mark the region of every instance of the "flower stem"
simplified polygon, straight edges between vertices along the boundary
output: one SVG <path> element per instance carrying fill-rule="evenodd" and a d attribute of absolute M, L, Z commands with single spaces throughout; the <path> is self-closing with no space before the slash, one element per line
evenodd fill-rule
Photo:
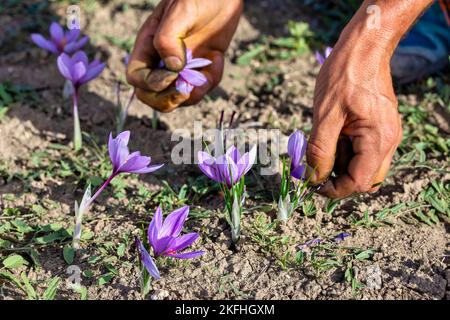
<path fill-rule="evenodd" d="M 80 122 L 78 112 L 78 90 L 79 89 L 75 88 L 73 94 L 73 107 L 74 127 L 74 137 L 73 135 L 74 147 L 75 151 L 77 151 L 81 149 L 82 145 L 82 139 L 80 126 Z"/>
<path fill-rule="evenodd" d="M 158 113 L 156 110 L 153 110 L 152 125 L 152 129 L 155 129 L 155 131 L 158 127 L 159 118 Z"/>
<path fill-rule="evenodd" d="M 90 206 L 100 194 L 112 180 L 117 174 L 113 172 L 102 185 L 95 193 L 90 199 L 87 204 L 86 208 L 90 207 Z"/>
<path fill-rule="evenodd" d="M 97 191 L 94 195 L 87 200 L 86 204 L 83 204 L 86 196 L 86 192 L 81 202 L 79 208 L 76 204 L 75 221 L 75 226 L 73 234 L 73 240 L 72 245 L 74 249 L 79 249 L 79 245 L 81 236 L 82 220 L 84 213 L 88 210 L 91 205 L 100 194 L 112 180 L 117 174 L 113 172 Z M 88 198 L 90 194 L 90 185 L 89 187 Z"/>
<path fill-rule="evenodd" d="M 133 90 L 130 96 L 124 109 L 123 109 L 121 105 L 119 104 L 120 109 L 119 122 L 118 120 L 117 130 L 117 134 L 119 134 L 123 130 L 127 116 L 128 116 L 129 109 L 134 99 L 136 93 L 136 89 L 134 87 Z"/>

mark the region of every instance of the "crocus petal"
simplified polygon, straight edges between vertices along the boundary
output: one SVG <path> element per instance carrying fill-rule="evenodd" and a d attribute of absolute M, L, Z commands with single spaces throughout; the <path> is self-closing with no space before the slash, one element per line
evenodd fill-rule
<path fill-rule="evenodd" d="M 204 254 L 206 252 L 202 251 L 194 251 L 192 252 L 176 254 L 168 254 L 166 255 L 174 258 L 183 259 L 190 259 L 195 258 Z"/>
<path fill-rule="evenodd" d="M 215 159 L 207 153 L 203 151 L 199 151 L 198 154 L 198 165 L 201 171 L 209 178 L 215 181 L 220 182 L 221 182 L 221 180 L 220 176 L 217 171 L 215 165 Z"/>
<path fill-rule="evenodd" d="M 124 142 L 127 146 L 128 145 L 130 137 L 130 131 L 128 130 L 126 131 L 124 131 L 117 135 L 116 140 L 120 140 Z"/>
<path fill-rule="evenodd" d="M 301 180 L 299 179 L 304 179 L 304 177 L 306 166 L 304 165 L 300 165 L 291 170 L 291 176 L 295 178 Z"/>
<path fill-rule="evenodd" d="M 154 251 L 154 255 L 157 257 L 166 254 L 166 252 L 169 252 L 172 245 L 175 240 L 175 238 L 171 236 L 167 236 L 165 237 L 158 237 L 155 241 L 151 243 L 152 246 Z"/>
<path fill-rule="evenodd" d="M 315 51 L 315 55 L 316 59 L 321 66 L 325 61 L 325 58 L 317 51 Z"/>
<path fill-rule="evenodd" d="M 192 50 L 188 49 L 186 51 L 186 62 L 188 63 L 192 60 L 193 56 Z"/>
<path fill-rule="evenodd" d="M 163 168 L 164 164 L 159 164 L 161 165 L 154 165 L 139 169 L 135 170 L 128 171 L 129 173 L 140 174 L 150 173 L 159 170 L 162 166 Z"/>
<path fill-rule="evenodd" d="M 291 168 L 294 168 L 298 166 L 306 151 L 306 140 L 302 132 L 298 130 L 297 130 L 289 137 L 288 144 L 288 153 L 291 159 Z"/>
<path fill-rule="evenodd" d="M 181 77 L 178 77 L 176 81 L 176 89 L 181 93 L 187 95 L 193 90 L 194 86 L 190 84 Z"/>
<path fill-rule="evenodd" d="M 202 58 L 196 58 L 192 59 L 187 63 L 185 68 L 191 69 L 200 68 L 210 65 L 213 62 L 209 60 Z"/>
<path fill-rule="evenodd" d="M 255 162 L 256 158 L 256 145 L 254 145 L 250 151 L 244 154 L 242 158 L 238 161 L 237 165 L 239 169 L 239 173 L 241 176 L 246 174 L 251 168 Z"/>
<path fill-rule="evenodd" d="M 79 37 L 80 33 L 80 29 L 70 29 L 72 30 L 68 30 L 65 34 L 65 38 L 68 44 L 74 41 Z"/>
<path fill-rule="evenodd" d="M 38 34 L 32 34 L 31 37 L 32 41 L 41 48 L 51 52 L 54 53 L 58 53 L 58 50 L 55 44 L 52 42 L 44 38 L 42 35 Z"/>
<path fill-rule="evenodd" d="M 118 167 L 120 165 L 115 163 L 118 148 L 117 150 L 117 148 L 118 146 L 116 142 L 116 139 L 113 139 L 112 134 L 110 132 L 108 144 L 108 148 L 110 159 L 113 165 L 115 171 Z"/>
<path fill-rule="evenodd" d="M 61 25 L 56 22 L 53 22 L 50 27 L 50 34 L 52 38 L 55 42 L 60 43 L 64 38 L 64 31 Z"/>
<path fill-rule="evenodd" d="M 207 81 L 207 78 L 200 72 L 195 70 L 187 69 L 183 69 L 179 74 L 182 78 L 190 84 L 194 86 L 200 86 L 204 85 Z"/>
<path fill-rule="evenodd" d="M 161 229 L 163 221 L 162 211 L 161 207 L 158 207 L 155 212 L 152 221 L 150 222 L 147 234 L 148 238 L 148 242 L 153 246 L 153 243 L 156 243 L 160 229 Z"/>
<path fill-rule="evenodd" d="M 226 155 L 227 155 L 236 163 L 238 162 L 241 157 L 238 149 L 233 145 L 227 150 Z"/>
<path fill-rule="evenodd" d="M 63 53 L 58 57 L 57 62 L 58 68 L 61 74 L 67 79 L 72 80 L 71 68 L 72 66 L 70 58 L 65 54 Z"/>
<path fill-rule="evenodd" d="M 169 236 L 174 237 L 178 236 L 182 230 L 183 225 L 189 213 L 189 206 L 185 206 L 181 208 L 174 211 L 170 214 L 167 217 L 164 221 L 162 227 L 158 236 L 160 238 Z"/>
<path fill-rule="evenodd" d="M 74 64 L 71 71 L 71 74 L 73 82 L 77 83 L 86 73 L 87 72 L 85 64 L 82 63 L 84 62 L 79 61 Z"/>
<path fill-rule="evenodd" d="M 130 172 L 134 170 L 138 170 L 147 167 L 150 163 L 152 158 L 144 156 L 141 156 L 139 151 L 131 154 L 126 159 L 119 168 L 118 171 L 123 172 Z"/>
<path fill-rule="evenodd" d="M 175 239 L 174 240 L 170 247 L 170 251 L 181 251 L 192 245 L 198 238 L 199 237 L 198 233 L 193 232 L 193 233 L 186 234 L 179 237 Z"/>
<path fill-rule="evenodd" d="M 88 70 L 85 76 L 80 80 L 82 83 L 86 83 L 97 77 L 104 69 L 106 65 L 103 63 L 99 64 L 99 65 Z"/>
<path fill-rule="evenodd" d="M 158 280 L 160 279 L 160 275 L 157 267 L 153 259 L 144 247 L 141 241 L 137 238 L 136 239 L 136 245 L 140 253 L 141 259 L 146 269 L 152 277 Z"/>
<path fill-rule="evenodd" d="M 65 46 L 64 48 L 64 52 L 71 54 L 75 52 L 80 50 L 83 46 L 84 47 L 89 40 L 89 38 L 88 36 L 84 36 L 84 37 L 77 41 L 68 42 Z"/>
<path fill-rule="evenodd" d="M 224 155 L 220 157 L 219 156 L 217 163 L 217 167 L 220 173 L 222 182 L 226 183 L 229 186 L 235 185 L 233 184 L 240 179 L 239 171 L 237 166 L 234 162 L 229 156 L 225 155 Z M 225 157 L 225 160 L 221 159 Z"/>
<path fill-rule="evenodd" d="M 334 48 L 328 47 L 327 47 L 325 51 L 325 58 L 328 58 L 330 55 L 333 49 Z"/>

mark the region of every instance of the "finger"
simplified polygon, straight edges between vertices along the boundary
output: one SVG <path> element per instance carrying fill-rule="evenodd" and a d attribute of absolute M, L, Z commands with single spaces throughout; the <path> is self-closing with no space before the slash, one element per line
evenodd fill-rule
<path fill-rule="evenodd" d="M 347 136 L 341 135 L 338 140 L 335 161 L 333 171 L 338 177 L 341 174 L 345 173 L 351 160 L 354 155 L 352 145 L 351 139 Z"/>
<path fill-rule="evenodd" d="M 160 73 L 156 76 L 149 76 L 152 71 L 158 64 L 160 60 L 157 52 L 153 45 L 153 39 L 159 24 L 163 11 L 164 6 L 166 1 L 162 1 L 146 21 L 139 31 L 130 57 L 130 61 L 127 67 L 127 73 L 126 71 L 127 81 L 134 86 L 146 90 L 151 90 L 155 89 L 155 78 L 157 77 L 160 84 L 160 86 L 156 86 L 157 89 L 161 89 L 161 83 L 165 84 L 175 77 L 174 73 L 169 71 L 163 74 Z M 168 76 L 167 81 L 162 75 Z"/>
<path fill-rule="evenodd" d="M 194 24 L 194 20 L 196 16 L 196 12 L 192 12 L 195 6 L 187 5 L 188 2 L 178 1 L 173 1 L 166 9 L 161 24 L 160 24 L 153 40 L 153 44 L 164 63 L 167 69 L 174 71 L 181 71 L 186 63 L 186 49 L 183 40 L 186 36 Z"/>
<path fill-rule="evenodd" d="M 203 55 L 198 55 L 207 58 L 212 61 L 212 64 L 202 69 L 201 71 L 207 79 L 207 83 L 200 87 L 196 87 L 191 93 L 189 99 L 183 103 L 183 106 L 193 105 L 201 101 L 206 94 L 219 84 L 223 74 L 224 64 L 224 56 L 222 52 L 218 51 L 213 51 Z"/>
<path fill-rule="evenodd" d="M 350 162 L 347 172 L 329 180 L 321 189 L 320 192 L 331 198 L 344 198 L 356 193 L 369 192 L 372 187 L 372 182 L 381 167 L 385 155 L 382 155 L 378 148 L 378 143 L 371 141 L 375 138 L 367 132 L 363 132 L 365 133 L 352 138 L 352 144 L 355 155 Z"/>
<path fill-rule="evenodd" d="M 307 146 L 307 160 L 308 166 L 307 175 L 313 185 L 323 182 L 329 175 L 333 168 L 335 160 L 336 148 L 339 136 L 344 123 L 343 116 L 338 112 L 339 108 L 336 106 L 331 109 L 320 106 L 314 108 L 313 121 L 313 127 L 310 140 Z"/>
<path fill-rule="evenodd" d="M 185 95 L 177 91 L 175 87 L 171 87 L 161 92 L 151 92 L 143 90 L 138 88 L 136 91 L 136 95 L 139 100 L 153 108 L 159 111 L 164 113 L 172 111 L 189 98 L 189 95 Z"/>
<path fill-rule="evenodd" d="M 380 169 L 376 175 L 375 176 L 372 182 L 372 187 L 370 191 L 369 192 L 373 193 L 378 191 L 386 178 L 389 172 L 394 155 L 397 148 L 400 144 L 403 136 L 401 126 L 401 120 L 399 116 L 398 119 L 398 126 L 399 130 L 397 139 L 397 143 L 393 146 L 389 152 L 389 153 L 384 159 Z"/>

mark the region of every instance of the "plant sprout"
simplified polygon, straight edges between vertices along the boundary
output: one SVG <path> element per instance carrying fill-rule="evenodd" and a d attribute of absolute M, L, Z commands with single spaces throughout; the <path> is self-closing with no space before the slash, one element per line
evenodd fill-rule
<path fill-rule="evenodd" d="M 57 60 L 58 67 L 60 72 L 65 78 L 71 82 L 73 89 L 73 106 L 74 128 L 74 147 L 76 151 L 80 150 L 82 146 L 82 140 L 80 124 L 78 112 L 79 96 L 79 90 L 80 86 L 98 77 L 105 67 L 105 64 L 97 60 L 89 63 L 87 55 L 82 51 L 78 51 L 71 57 L 64 53 L 59 56 Z"/>
<path fill-rule="evenodd" d="M 287 165 L 285 160 L 283 160 L 282 177 L 281 181 L 280 194 L 278 205 L 278 219 L 283 222 L 287 221 L 298 206 L 300 202 L 304 199 L 307 193 L 308 185 L 308 181 L 305 181 L 305 173 L 306 165 L 301 163 L 306 151 L 307 141 L 304 135 L 301 131 L 296 131 L 289 137 L 288 144 L 288 153 L 290 160 L 290 165 Z"/>
<path fill-rule="evenodd" d="M 136 94 L 136 89 L 137 88 L 133 87 L 131 94 L 128 99 L 127 102 L 123 108 L 120 97 L 120 86 L 121 84 L 118 80 L 116 90 L 116 95 L 118 110 L 117 128 L 117 132 L 122 132 L 129 112 L 129 110 L 134 99 Z M 127 66 L 129 62 L 130 56 L 131 55 L 127 54 L 124 59 L 124 63 L 126 67 Z"/>
<path fill-rule="evenodd" d="M 130 134 L 129 130 L 121 133 L 114 139 L 110 133 L 108 146 L 110 159 L 113 167 L 111 174 L 99 188 L 91 198 L 91 189 L 89 184 L 86 190 L 79 206 L 77 202 L 75 202 L 75 221 L 76 219 L 73 241 L 73 247 L 78 249 L 81 233 L 81 226 L 83 214 L 84 214 L 95 200 L 113 179 L 120 173 L 132 173 L 139 174 L 150 173 L 159 169 L 164 165 L 150 165 L 152 157 L 142 156 L 139 151 L 131 153 L 129 152 L 128 145 Z"/>

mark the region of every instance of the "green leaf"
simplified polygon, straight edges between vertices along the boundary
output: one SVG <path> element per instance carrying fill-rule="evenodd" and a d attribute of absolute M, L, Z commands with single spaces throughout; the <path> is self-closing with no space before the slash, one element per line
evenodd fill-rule
<path fill-rule="evenodd" d="M 365 250 L 361 252 L 356 255 L 355 254 L 355 259 L 360 260 L 362 260 L 369 259 L 373 253 L 373 251 L 371 250 Z"/>
<path fill-rule="evenodd" d="M 3 264 L 6 268 L 11 269 L 13 269 L 28 265 L 28 261 L 27 261 L 21 256 L 16 254 L 12 254 L 4 260 L 3 259 Z"/>
<path fill-rule="evenodd" d="M 114 275 L 113 273 L 107 273 L 101 276 L 100 277 L 97 282 L 98 285 L 101 286 L 107 283 L 113 279 Z"/>
<path fill-rule="evenodd" d="M 43 299 L 46 300 L 54 300 L 60 281 L 59 277 L 54 277 L 51 281 L 48 287 L 45 291 L 43 295 Z"/>
<path fill-rule="evenodd" d="M 37 300 L 37 295 L 28 278 L 25 273 L 21 273 L 21 278 L 25 286 L 25 291 L 28 297 L 28 299 L 35 300 Z"/>
<path fill-rule="evenodd" d="M 75 251 L 73 247 L 69 246 L 65 246 L 63 250 L 63 256 L 66 263 L 70 265 L 73 263 L 75 255 Z"/>
<path fill-rule="evenodd" d="M 126 247 L 125 243 L 121 243 L 117 249 L 117 255 L 120 257 L 124 256 Z"/>

